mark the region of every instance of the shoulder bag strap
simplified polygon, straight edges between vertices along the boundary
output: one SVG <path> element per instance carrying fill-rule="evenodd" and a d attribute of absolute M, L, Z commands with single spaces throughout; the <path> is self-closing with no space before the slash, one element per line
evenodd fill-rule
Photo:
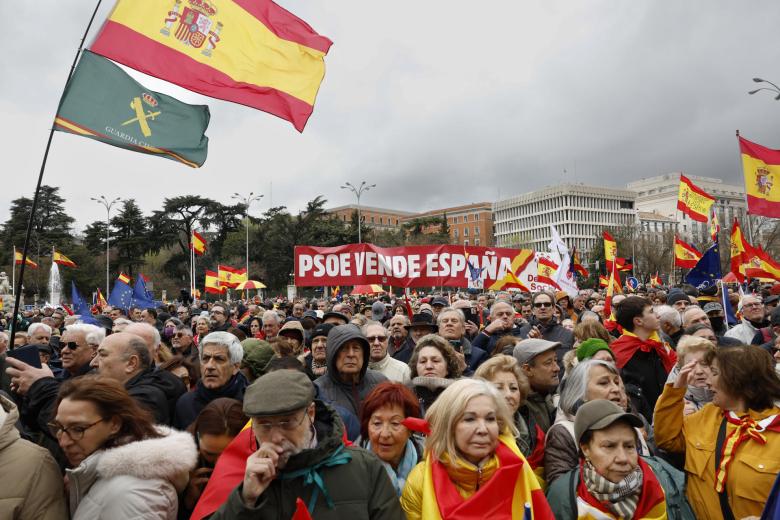
<path fill-rule="evenodd" d="M 725 442 L 727 421 L 725 416 L 722 421 L 718 432 L 715 453 L 715 474 L 717 474 L 722 459 L 723 447 Z M 724 485 L 724 491 L 718 494 L 722 515 L 725 520 L 736 520 L 729 504 L 727 487 Z"/>

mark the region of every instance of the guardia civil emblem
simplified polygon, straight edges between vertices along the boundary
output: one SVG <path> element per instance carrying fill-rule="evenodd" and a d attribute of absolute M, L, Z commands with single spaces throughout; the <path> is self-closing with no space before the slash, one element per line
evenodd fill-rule
<path fill-rule="evenodd" d="M 220 40 L 220 36 L 223 26 L 222 22 L 216 21 L 217 9 L 214 4 L 206 0 L 176 0 L 164 21 L 165 25 L 159 32 L 164 35 L 170 37 L 174 24 L 178 21 L 178 25 L 173 32 L 174 37 L 186 46 L 190 46 L 197 49 L 202 48 L 201 54 L 209 58 Z M 183 7 L 184 3 L 189 4 Z"/>
<path fill-rule="evenodd" d="M 130 107 L 136 116 L 122 123 L 122 126 L 132 125 L 137 122 L 142 134 L 146 137 L 151 137 L 152 131 L 148 121 L 154 121 L 157 116 L 162 115 L 160 110 L 153 110 L 158 107 L 158 102 L 150 93 L 144 93 L 140 96 L 135 96 L 130 103 Z"/>
<path fill-rule="evenodd" d="M 755 182 L 757 191 L 763 195 L 769 195 L 773 185 L 773 181 L 771 172 L 765 167 L 761 166 L 756 169 L 756 177 Z"/>

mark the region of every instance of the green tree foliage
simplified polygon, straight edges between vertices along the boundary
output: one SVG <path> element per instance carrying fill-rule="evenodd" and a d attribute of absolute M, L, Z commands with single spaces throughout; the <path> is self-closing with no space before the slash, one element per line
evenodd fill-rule
<path fill-rule="evenodd" d="M 405 243 L 411 245 L 448 244 L 451 242 L 449 227 L 447 220 L 446 215 L 439 217 L 434 216 L 415 218 L 404 223 L 402 227 L 405 237 Z"/>
<path fill-rule="evenodd" d="M 144 263 L 144 255 L 149 249 L 148 221 L 143 215 L 135 200 L 129 199 L 124 201 L 122 207 L 116 216 L 111 219 L 111 244 L 116 251 L 116 260 L 118 269 L 132 276 L 136 274 Z"/>

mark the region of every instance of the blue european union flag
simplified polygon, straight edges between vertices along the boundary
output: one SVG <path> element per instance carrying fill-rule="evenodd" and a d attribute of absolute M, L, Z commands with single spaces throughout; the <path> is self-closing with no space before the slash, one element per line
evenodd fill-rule
<path fill-rule="evenodd" d="M 158 306 L 158 302 L 155 302 L 147 289 L 143 276 L 139 274 L 133 289 L 132 300 L 132 306 L 143 309 L 150 308 L 154 308 Z"/>
<path fill-rule="evenodd" d="M 109 305 L 123 309 L 128 310 L 133 306 L 133 289 L 127 284 L 118 279 L 116 279 L 108 300 Z"/>
<path fill-rule="evenodd" d="M 84 323 L 93 324 L 97 324 L 97 321 L 92 316 L 90 307 L 80 294 L 76 287 L 75 282 L 72 281 L 72 294 L 71 298 L 74 312 L 80 316 L 80 320 Z"/>
<path fill-rule="evenodd" d="M 722 277 L 720 263 L 719 247 L 717 241 L 704 253 L 696 265 L 686 276 L 686 282 L 691 284 L 700 289 L 706 288 L 716 284 Z"/>

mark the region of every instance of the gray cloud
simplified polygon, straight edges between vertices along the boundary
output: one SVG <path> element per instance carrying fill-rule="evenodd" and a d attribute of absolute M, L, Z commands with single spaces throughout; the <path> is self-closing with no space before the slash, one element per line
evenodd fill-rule
<path fill-rule="evenodd" d="M 295 210 L 320 193 L 334 205 L 350 203 L 353 195 L 337 188 L 343 181 L 364 179 L 379 185 L 362 199 L 365 204 L 407 210 L 424 210 L 509 196 L 567 180 L 607 186 L 622 186 L 632 180 L 677 170 L 742 182 L 734 129 L 767 146 L 780 148 L 780 104 L 767 96 L 747 96 L 754 75 L 780 81 L 780 49 L 775 36 L 780 4 L 766 0 L 743 3 L 697 0 L 687 2 L 549 1 L 470 3 L 439 0 L 385 4 L 349 0 L 337 2 L 281 2 L 335 42 L 326 60 L 327 72 L 307 130 L 300 136 L 288 123 L 255 110 L 199 96 L 148 77 L 140 80 L 150 88 L 167 91 L 187 102 L 210 104 L 212 115 L 209 159 L 201 170 L 191 170 L 173 162 L 120 150 L 71 135 L 56 134 L 44 182 L 62 186 L 69 210 L 81 226 L 104 215 L 88 198 L 100 194 L 135 198 L 149 212 L 166 196 L 196 192 L 227 202 L 234 191 L 255 191 L 267 195 L 253 213 L 281 203 Z M 0 36 L 0 99 L 4 189 L 0 194 L 3 221 L 11 199 L 32 193 L 46 137 L 73 54 L 92 8 L 88 5 L 43 0 L 15 4 L 13 21 Z M 104 20 L 111 6 L 104 5 L 97 19 Z"/>

